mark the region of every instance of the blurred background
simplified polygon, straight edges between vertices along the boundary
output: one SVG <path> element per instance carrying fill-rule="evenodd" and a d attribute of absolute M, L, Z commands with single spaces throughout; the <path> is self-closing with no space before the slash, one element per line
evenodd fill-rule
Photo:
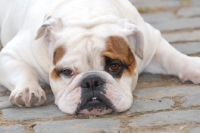
<path fill-rule="evenodd" d="M 170 42 L 174 47 L 180 51 L 185 54 L 199 56 L 200 50 L 200 0 L 130 0 L 137 8 L 138 10 L 141 14 L 145 21 L 149 23 L 162 32 L 162 34 L 166 40 Z"/>

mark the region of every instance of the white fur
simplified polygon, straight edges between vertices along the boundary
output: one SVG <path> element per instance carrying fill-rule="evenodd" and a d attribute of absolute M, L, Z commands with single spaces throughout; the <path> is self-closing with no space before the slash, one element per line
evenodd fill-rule
<path fill-rule="evenodd" d="M 190 80 L 196 83 L 200 83 L 200 59 L 186 56 L 171 47 L 169 43 L 165 41 L 160 32 L 147 23 L 145 23 L 133 5 L 127 0 L 50 0 L 31 0 L 27 1 L 21 0 L 0 0 L 0 12 L 1 40 L 3 48 L 0 54 L 0 83 L 11 91 L 11 103 L 21 106 L 15 100 L 20 97 L 22 101 L 26 101 L 24 106 L 30 106 L 29 100 L 33 91 L 40 100 L 33 105 L 41 105 L 41 95 L 46 99 L 45 94 L 38 83 L 46 84 L 50 84 L 56 99 L 56 103 L 62 111 L 71 114 L 75 113 L 77 105 L 80 101 L 81 94 L 81 90 L 78 85 L 84 73 L 93 71 L 97 72 L 105 77 L 108 83 L 106 85 L 108 89 L 105 96 L 113 103 L 117 112 L 125 111 L 131 107 L 133 98 L 131 93 L 135 88 L 137 82 L 138 74 L 143 71 L 157 73 L 177 75 L 183 81 Z M 105 40 L 106 38 L 113 35 L 122 37 L 128 42 L 137 62 L 137 66 L 133 75 L 129 76 L 123 74 L 120 79 L 115 79 L 107 73 L 103 72 L 103 68 L 101 60 L 101 52 L 106 49 Z M 53 63 L 53 55 L 55 48 L 61 44 L 65 44 L 67 53 L 57 65 L 63 67 L 68 67 L 74 70 L 78 70 L 75 76 L 67 78 L 61 76 L 61 80 L 56 81 L 50 77 L 51 73 L 55 67 Z M 134 38 L 135 34 L 139 35 L 143 39 L 139 41 Z M 90 64 L 88 64 L 88 56 L 90 59 Z M 39 27 L 44 24 L 43 28 Z M 29 90 L 27 93 L 27 87 Z"/>

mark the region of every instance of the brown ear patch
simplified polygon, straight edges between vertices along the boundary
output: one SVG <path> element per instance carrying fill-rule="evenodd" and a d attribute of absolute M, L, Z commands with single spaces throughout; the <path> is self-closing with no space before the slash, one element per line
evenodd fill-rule
<path fill-rule="evenodd" d="M 134 71 L 136 67 L 136 62 L 135 58 L 130 49 L 127 43 L 122 37 L 118 36 L 111 36 L 106 39 L 106 50 L 102 52 L 102 56 L 104 57 L 108 57 L 112 59 L 116 59 L 119 60 L 124 63 L 128 66 L 126 71 L 129 76 L 132 76 L 134 73 Z"/>
<path fill-rule="evenodd" d="M 54 52 L 53 59 L 53 64 L 56 65 L 58 61 L 59 62 L 61 60 L 64 55 L 65 55 L 66 51 L 65 45 L 61 45 L 57 47 Z"/>
<path fill-rule="evenodd" d="M 60 79 L 60 77 L 57 69 L 55 67 L 54 69 L 51 73 L 51 78 L 55 80 Z"/>

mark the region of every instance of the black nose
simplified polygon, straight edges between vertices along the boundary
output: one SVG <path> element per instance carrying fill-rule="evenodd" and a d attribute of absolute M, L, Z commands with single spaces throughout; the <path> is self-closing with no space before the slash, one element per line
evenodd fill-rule
<path fill-rule="evenodd" d="M 83 79 L 81 85 L 82 88 L 87 88 L 91 90 L 99 89 L 106 83 L 104 81 L 100 76 L 96 75 L 89 75 Z"/>

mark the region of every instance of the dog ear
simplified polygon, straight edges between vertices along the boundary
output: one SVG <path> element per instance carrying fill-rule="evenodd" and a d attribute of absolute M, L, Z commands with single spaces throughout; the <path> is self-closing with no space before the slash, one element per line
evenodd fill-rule
<path fill-rule="evenodd" d="M 127 21 L 129 20 L 121 20 L 120 19 L 119 24 L 123 29 L 123 33 L 124 32 L 129 42 L 130 47 L 132 52 L 133 52 L 139 57 L 142 59 L 143 59 L 143 53 L 144 43 L 144 39 L 143 35 L 136 25 L 129 22 Z"/>
<path fill-rule="evenodd" d="M 56 18 L 49 14 L 45 15 L 43 24 L 42 25 L 38 30 L 35 39 L 36 40 L 42 37 L 43 36 L 44 36 L 44 40 L 45 44 L 48 44 L 52 42 L 56 37 L 56 32 L 60 30 L 62 27 L 62 22 L 60 18 Z"/>

